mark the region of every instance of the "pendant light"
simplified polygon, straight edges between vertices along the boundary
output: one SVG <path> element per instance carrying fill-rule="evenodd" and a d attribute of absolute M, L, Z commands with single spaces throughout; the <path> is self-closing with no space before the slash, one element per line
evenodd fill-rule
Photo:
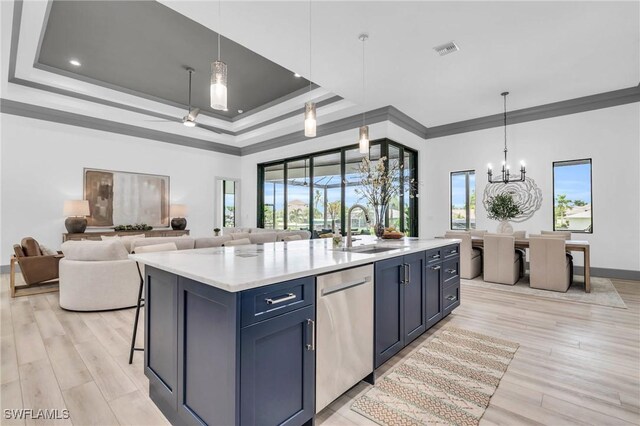
<path fill-rule="evenodd" d="M 221 22 L 221 0 L 218 1 L 219 23 L 217 41 L 218 48 L 216 61 L 212 62 L 211 67 L 210 99 L 211 108 L 218 110 L 227 111 L 227 65 L 220 60 L 220 31 L 222 23 Z"/>
<path fill-rule="evenodd" d="M 306 137 L 315 137 L 317 124 L 316 115 L 316 106 L 315 102 L 309 101 L 305 103 L 304 126 L 304 132 Z M 309 2 L 309 94 L 312 89 L 312 22 L 312 17 L 311 0 Z"/>
<path fill-rule="evenodd" d="M 508 152 L 507 145 L 507 119 L 506 98 L 509 92 L 503 92 L 502 94 L 504 102 L 504 145 L 504 160 L 502 164 L 501 176 L 497 179 L 493 179 L 493 173 L 491 164 L 488 165 L 488 182 L 492 184 L 495 183 L 500 183 L 505 184 L 513 182 L 524 182 L 526 177 L 526 172 L 525 163 L 521 161 L 520 174 L 519 178 L 510 178 L 510 167 L 507 161 L 507 156 Z"/>
<path fill-rule="evenodd" d="M 369 128 L 366 124 L 366 110 L 363 113 L 363 121 L 362 125 L 359 129 L 359 152 L 362 154 L 369 154 Z M 365 41 L 369 38 L 368 34 L 364 33 L 359 36 L 359 38 L 362 42 L 362 102 L 364 107 L 366 108 L 365 101 L 366 97 L 365 84 Z"/>

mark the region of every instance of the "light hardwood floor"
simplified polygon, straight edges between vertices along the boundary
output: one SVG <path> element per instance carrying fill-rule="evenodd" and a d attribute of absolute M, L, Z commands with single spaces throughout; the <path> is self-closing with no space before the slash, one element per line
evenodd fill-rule
<path fill-rule="evenodd" d="M 453 325 L 512 340 L 521 345 L 493 397 L 481 424 L 524 425 L 543 424 L 556 426 L 581 424 L 602 425 L 640 424 L 640 282 L 614 281 L 616 288 L 627 305 L 627 310 L 537 298 L 500 291 L 462 286 L 462 305 L 450 316 L 417 340 L 381 368 L 382 374 L 403 360 L 412 350 L 429 339 L 443 327 Z M 168 423 L 147 396 L 147 380 L 143 373 L 141 352 L 136 353 L 133 366 L 127 364 L 129 342 L 134 313 L 134 309 L 100 313 L 73 313 L 59 309 L 57 293 L 10 299 L 7 276 L 2 274 L 0 295 L 1 365 L 0 371 L 2 424 L 52 424 L 52 422 L 6 420 L 3 413 L 6 408 L 68 409 L 72 418 L 55 424 L 91 425 L 162 425 Z M 318 415 L 317 424 L 328 425 L 372 424 L 367 419 L 349 409 L 353 399 L 366 391 L 370 386 L 361 382 Z M 142 328 L 138 336 L 142 345 Z"/>

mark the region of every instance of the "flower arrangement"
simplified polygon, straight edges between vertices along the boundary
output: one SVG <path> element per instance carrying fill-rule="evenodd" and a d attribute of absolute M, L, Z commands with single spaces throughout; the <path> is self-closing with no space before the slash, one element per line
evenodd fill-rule
<path fill-rule="evenodd" d="M 504 192 L 489 198 L 487 205 L 488 218 L 502 221 L 512 219 L 521 214 L 521 208 L 514 200 L 512 195 L 508 192 Z"/>
<path fill-rule="evenodd" d="M 142 223 L 143 224 L 123 225 L 119 225 L 114 227 L 114 231 L 148 231 L 153 229 L 154 228 L 146 224 Z"/>
<path fill-rule="evenodd" d="M 388 160 L 383 155 L 374 165 L 369 158 L 365 157 L 359 165 L 358 169 L 359 175 L 358 187 L 354 190 L 356 194 L 374 208 L 375 220 L 375 233 L 380 238 L 384 232 L 384 222 L 386 211 L 390 203 L 395 197 L 402 196 L 405 192 L 409 192 L 409 197 L 413 198 L 417 195 L 415 190 L 416 184 L 415 179 L 411 178 L 407 178 L 401 179 L 404 173 L 404 167 L 400 164 L 398 160 Z"/>

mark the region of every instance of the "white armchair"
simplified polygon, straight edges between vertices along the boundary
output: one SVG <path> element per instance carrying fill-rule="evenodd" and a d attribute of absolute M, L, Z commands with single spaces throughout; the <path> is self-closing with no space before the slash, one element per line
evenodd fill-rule
<path fill-rule="evenodd" d="M 60 262 L 59 297 L 59 303 L 61 308 L 74 311 L 92 311 L 111 310 L 136 306 L 139 281 L 139 277 L 135 262 L 129 259 L 127 250 L 121 241 L 111 240 L 109 241 L 68 241 L 62 244 L 61 249 L 65 256 Z"/>

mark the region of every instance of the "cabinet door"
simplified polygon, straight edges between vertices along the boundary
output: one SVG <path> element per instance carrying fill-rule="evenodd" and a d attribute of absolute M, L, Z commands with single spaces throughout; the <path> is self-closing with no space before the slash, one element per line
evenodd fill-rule
<path fill-rule="evenodd" d="M 402 256 L 375 263 L 375 320 L 374 324 L 375 330 L 375 369 L 381 365 L 404 347 L 403 337 L 404 333 L 403 296 L 402 282 L 404 278 L 404 264 Z"/>
<path fill-rule="evenodd" d="M 425 269 L 426 293 L 426 315 L 427 329 L 436 324 L 442 317 L 442 267 L 439 263 L 435 265 L 427 265 Z"/>
<path fill-rule="evenodd" d="M 177 404 L 177 314 L 178 280 L 176 275 L 150 267 L 146 267 L 145 290 L 145 349 L 144 353 L 145 373 L 149 380 L 149 390 L 150 396 L 157 405 L 170 411 L 175 411 Z"/>
<path fill-rule="evenodd" d="M 403 334 L 405 346 L 421 334 L 426 330 L 426 307 L 425 278 L 424 274 L 425 256 L 424 252 L 405 255 L 403 261 L 405 272 L 403 290 L 404 308 L 403 312 L 404 318 L 404 330 Z"/>
<path fill-rule="evenodd" d="M 314 344 L 315 306 L 310 306 L 254 324 L 241 330 L 241 381 L 240 398 L 241 402 L 240 423 L 244 425 L 259 425 L 302 424 L 314 417 L 315 391 L 315 349 Z"/>

